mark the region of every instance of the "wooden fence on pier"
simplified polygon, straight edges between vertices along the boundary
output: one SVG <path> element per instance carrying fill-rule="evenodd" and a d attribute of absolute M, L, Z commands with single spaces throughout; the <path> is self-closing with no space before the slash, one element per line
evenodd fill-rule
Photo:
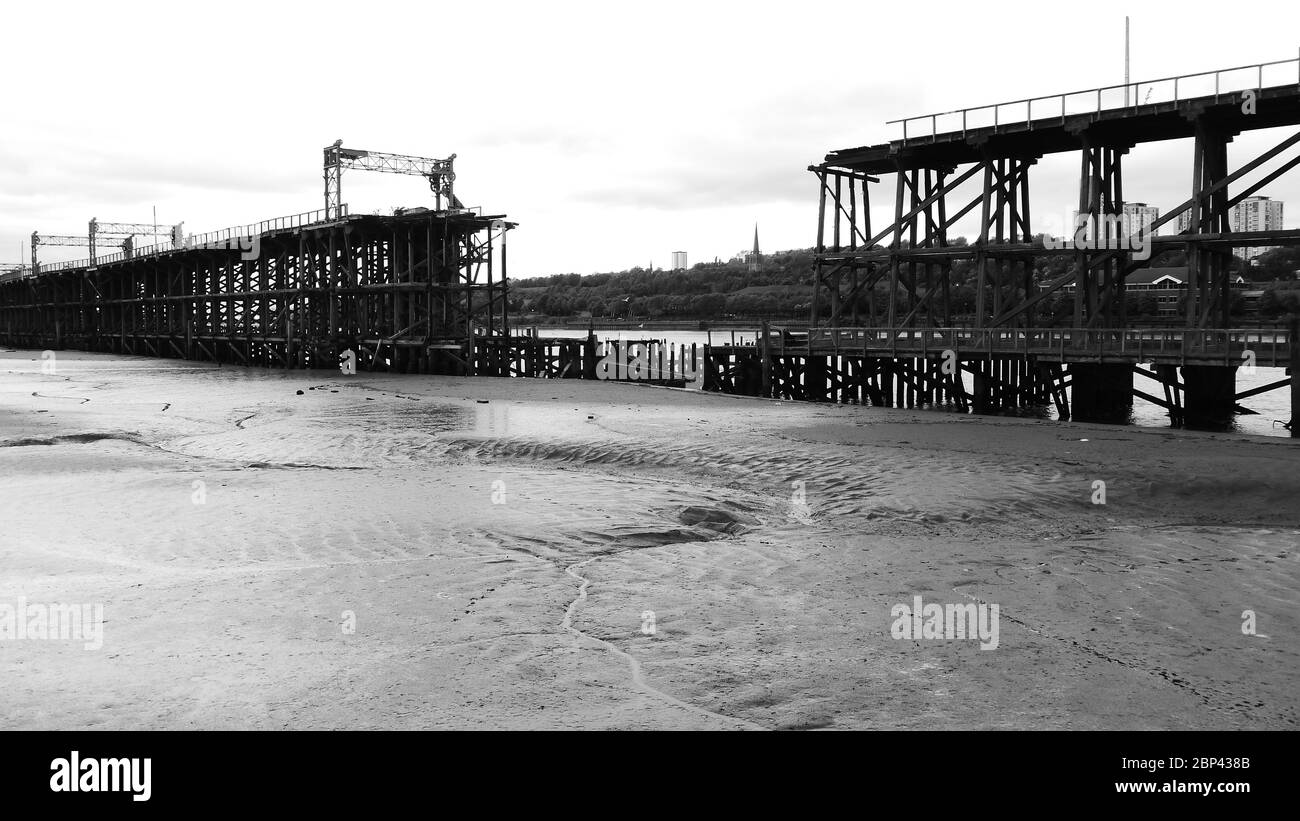
<path fill-rule="evenodd" d="M 601 339 L 593 333 L 584 338 L 544 337 L 531 335 L 476 337 L 472 343 L 472 374 L 511 377 L 566 379 L 590 379 L 645 383 L 681 387 L 694 380 L 701 360 L 702 346 L 651 339 L 619 340 Z"/>

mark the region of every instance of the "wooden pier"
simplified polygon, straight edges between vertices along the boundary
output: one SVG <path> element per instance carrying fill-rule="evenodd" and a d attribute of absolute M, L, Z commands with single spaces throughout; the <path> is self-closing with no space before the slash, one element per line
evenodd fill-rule
<path fill-rule="evenodd" d="M 480 337 L 474 339 L 473 374 L 509 377 L 569 379 L 593 379 L 684 387 L 695 379 L 704 346 L 681 344 L 675 345 L 656 339 L 619 340 L 601 339 L 593 332 L 584 338 L 546 337 L 531 335 Z"/>
<path fill-rule="evenodd" d="M 1293 410 L 1298 399 L 1292 377 L 1240 395 L 1234 391 L 1236 369 L 1242 365 L 1296 367 L 1295 331 L 1253 333 L 1231 329 L 1235 249 L 1300 245 L 1300 231 L 1265 225 L 1262 230 L 1233 231 L 1230 210 L 1300 165 L 1300 60 L 1292 59 L 1004 102 L 891 121 L 901 134 L 891 141 L 831 151 L 812 168 L 819 192 L 810 321 L 813 332 L 791 345 L 781 337 L 764 337 L 758 349 L 711 348 L 710 387 L 756 395 L 911 406 L 938 402 L 976 409 L 1019 407 L 1051 401 L 1064 419 L 1120 419 L 1136 394 L 1168 409 L 1174 424 L 1216 424 L 1258 392 L 1290 388 Z M 1134 225 L 1122 180 L 1134 146 L 1178 139 L 1192 141 L 1189 198 L 1161 209 L 1159 218 Z M 1187 254 L 1188 277 L 1178 310 L 1184 327 L 1176 331 L 1143 328 L 1133 314 L 1127 278 L 1170 249 Z M 1030 181 L 1039 158 L 1064 152 L 1078 155 L 1077 209 L 1063 236 L 1046 234 L 1031 221 Z M 1232 169 L 1226 147 L 1240 133 L 1263 129 L 1285 130 L 1275 144 Z M 1072 315 L 1067 330 L 1045 330 L 1047 300 L 1067 293 Z M 873 198 L 879 203 L 881 189 L 892 208 L 892 222 L 873 225 Z M 971 237 L 950 235 L 963 217 L 975 224 Z M 942 351 L 952 351 L 945 370 L 934 370 Z M 969 392 L 956 377 L 963 371 L 973 380 Z M 1042 275 L 1040 261 L 1053 261 L 1051 277 Z M 968 334 L 949 330 L 960 323 L 976 329 Z"/>
<path fill-rule="evenodd" d="M 1127 420 L 1135 396 L 1168 410 L 1173 426 L 1220 427 L 1236 413 L 1251 413 L 1241 402 L 1270 390 L 1290 389 L 1293 409 L 1300 397 L 1290 369 L 1300 365 L 1300 335 L 1294 326 L 1288 330 L 1079 329 L 821 328 L 793 330 L 763 328 L 752 345 L 712 345 L 705 350 L 704 389 L 734 394 L 796 400 L 907 408 L 944 406 L 983 414 L 1054 406 L 1060 419 L 1108 422 Z M 1241 366 L 1286 368 L 1287 378 L 1243 392 L 1235 392 L 1235 371 Z"/>
<path fill-rule="evenodd" d="M 357 368 L 416 373 L 462 373 L 471 371 L 470 340 L 478 335 L 507 335 L 506 235 L 514 224 L 468 211 L 434 212 L 424 209 L 393 216 L 348 216 L 344 205 L 335 217 L 320 211 L 190 238 L 183 246 L 166 245 L 84 261 L 41 265 L 32 272 L 0 281 L 0 343 L 27 348 L 83 350 L 287 368 L 337 368 L 343 351 L 355 351 Z"/>

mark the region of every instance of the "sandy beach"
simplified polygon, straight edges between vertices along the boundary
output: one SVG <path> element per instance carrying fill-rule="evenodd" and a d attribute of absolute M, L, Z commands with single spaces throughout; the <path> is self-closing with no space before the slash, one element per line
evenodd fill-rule
<path fill-rule="evenodd" d="M 786 403 L 600 382 L 265 371 L 181 361 L 59 352 L 55 373 L 41 373 L 40 351 L 0 352 L 0 601 L 103 603 L 103 647 L 88 650 L 75 641 L 0 640 L 0 725 L 10 729 L 1000 729 L 1295 729 L 1300 722 L 1300 455 L 1295 440 L 915 411 Z M 997 603 L 1002 621 L 996 650 L 965 640 L 899 640 L 891 636 L 891 608 L 921 595 L 926 601 Z M 1245 610 L 1257 615 L 1255 634 L 1242 633 Z"/>

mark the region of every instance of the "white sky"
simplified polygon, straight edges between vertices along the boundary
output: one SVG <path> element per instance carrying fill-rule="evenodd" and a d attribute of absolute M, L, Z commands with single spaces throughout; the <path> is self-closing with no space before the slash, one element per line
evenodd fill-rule
<path fill-rule="evenodd" d="M 1085 12 L 1066 4 L 920 2 L 895 10 L 873 2 L 545 2 L 279 3 L 7 3 L 0 56 L 4 112 L 0 116 L 0 262 L 16 262 L 31 233 L 84 234 L 89 218 L 125 222 L 177 222 L 194 233 L 322 208 L 321 148 L 340 137 L 350 147 L 436 157 L 457 153 L 457 194 L 464 202 L 521 223 L 510 239 L 511 277 L 669 265 L 672 250 L 686 250 L 691 264 L 748 248 L 757 221 L 764 251 L 811 246 L 816 236 L 816 182 L 806 170 L 829 150 L 886 141 L 893 135 L 885 120 L 1123 82 L 1123 15 L 1133 17 L 1133 80 L 1293 58 L 1300 54 L 1300 3 L 1089 2 Z M 1170 208 L 1188 197 L 1191 145 L 1184 141 L 1137 148 L 1126 162 L 1125 198 Z M 354 171 L 344 173 L 343 192 L 354 213 L 430 204 L 422 179 Z M 1040 162 L 1032 179 L 1034 215 L 1068 215 L 1076 200 L 1077 154 Z M 1288 201 L 1286 227 L 1300 227 L 1300 172 L 1294 171 L 1261 193 Z M 1239 136 L 1229 161 L 1240 162 L 1285 135 Z M 42 260 L 82 258 L 84 248 L 47 248 Z M 893 204 L 887 179 L 874 202 Z"/>

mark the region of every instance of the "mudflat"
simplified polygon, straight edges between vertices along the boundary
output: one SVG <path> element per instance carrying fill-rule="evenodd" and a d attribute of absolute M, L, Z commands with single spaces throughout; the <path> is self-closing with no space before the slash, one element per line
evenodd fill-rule
<path fill-rule="evenodd" d="M 602 382 L 269 371 L 168 360 L 59 352 L 54 373 L 42 373 L 39 351 L 0 351 L 0 602 L 103 604 L 103 645 L 0 636 L 0 726 L 13 729 L 364 728 L 855 728 L 1292 729 L 1300 722 L 1300 451 L 1292 440 L 886 409 L 807 405 Z M 995 649 L 965 638 L 894 638 L 891 609 L 919 598 L 931 603 L 998 605 L 1001 632 Z"/>

